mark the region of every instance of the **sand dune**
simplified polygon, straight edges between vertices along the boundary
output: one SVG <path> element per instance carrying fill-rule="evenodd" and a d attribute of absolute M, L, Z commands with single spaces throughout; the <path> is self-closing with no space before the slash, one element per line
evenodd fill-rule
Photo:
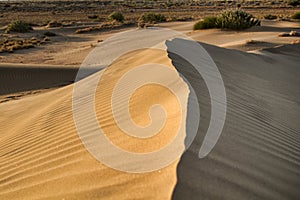
<path fill-rule="evenodd" d="M 113 64 L 104 81 L 106 88 L 110 88 L 115 80 L 109 78 L 113 73 L 116 78 L 126 67 L 151 62 L 155 62 L 167 65 L 185 75 L 194 83 L 200 96 L 201 124 L 196 140 L 184 155 L 169 166 L 157 171 L 141 174 L 134 174 L 117 171 L 98 162 L 84 147 L 77 133 L 72 114 L 72 100 L 73 84 L 42 94 L 0 104 L 0 199 L 171 199 L 297 199 L 300 195 L 299 189 L 300 181 L 300 150 L 299 123 L 300 113 L 299 70 L 300 56 L 299 45 L 289 45 L 262 51 L 257 54 L 225 49 L 214 46 L 203 44 L 204 48 L 209 52 L 221 72 L 227 92 L 228 111 L 224 129 L 220 139 L 212 152 L 204 159 L 198 159 L 198 152 L 210 119 L 210 101 L 206 86 L 202 79 L 195 74 L 187 71 L 189 63 L 179 57 L 162 52 L 141 51 L 135 53 L 136 59 L 131 59 L 132 55 L 125 56 Z M 20 67 L 12 67 L 6 77 L 1 72 L 1 81 L 8 84 L 0 88 L 3 94 L 48 86 L 52 87 L 74 78 L 75 69 L 54 70 L 50 67 L 43 70 L 32 68 L 22 74 L 24 80 L 29 80 L 33 73 L 38 74 L 38 86 L 33 82 L 23 85 L 13 82 L 12 78 L 20 74 Z M 107 111 L 108 103 L 101 104 L 105 100 L 107 91 L 100 88 L 96 93 L 96 113 L 99 121 L 104 123 L 109 137 L 117 144 L 128 150 L 140 152 L 157 149 L 169 142 L 173 135 L 161 134 L 151 143 L 136 146 L 136 141 L 126 141 L 131 138 L 120 135 Z M 137 93 L 132 100 L 133 110 L 142 110 L 143 113 L 133 111 L 133 119 L 144 125 L 149 122 L 147 106 L 161 96 L 160 88 L 146 88 L 147 94 Z M 162 100 L 173 115 L 175 121 L 180 112 L 173 109 L 174 101 L 171 95 L 166 94 Z M 93 75 L 76 83 L 81 84 L 90 80 Z M 184 94 L 188 93 L 187 88 L 180 88 Z M 172 84 L 180 82 L 179 76 Z M 45 79 L 49 75 L 54 79 Z M 86 126 L 87 131 L 93 128 Z M 83 96 L 81 104 L 85 104 Z"/>
<path fill-rule="evenodd" d="M 173 194 L 173 199 L 299 199 L 300 172 L 300 142 L 299 133 L 300 127 L 298 122 L 300 115 L 299 99 L 300 95 L 299 88 L 299 70 L 300 56 L 299 45 L 289 45 L 263 51 L 259 54 L 245 53 L 233 50 L 226 50 L 208 45 L 203 45 L 214 59 L 220 70 L 224 81 L 227 94 L 227 115 L 225 125 L 221 137 L 214 149 L 209 156 L 201 160 L 197 159 L 198 152 L 206 130 L 209 113 L 209 104 L 205 103 L 209 98 L 205 84 L 199 83 L 198 90 L 203 97 L 201 111 L 203 115 L 201 119 L 203 123 L 193 144 L 182 157 L 177 169 L 178 181 Z M 182 67 L 180 58 L 173 57 L 173 61 L 178 71 L 187 75 L 192 80 L 199 79 L 195 75 L 185 71 L 186 66 Z"/>
<path fill-rule="evenodd" d="M 16 101 L 7 102 L 0 105 L 1 114 L 0 119 L 1 128 L 0 153 L 1 162 L 0 171 L 0 199 L 100 199 L 165 199 L 169 198 L 176 182 L 176 162 L 165 168 L 158 171 L 142 174 L 134 174 L 117 171 L 100 163 L 91 156 L 84 147 L 77 134 L 72 114 L 72 98 L 73 84 L 53 91 L 39 95 L 29 97 Z M 167 134 L 172 131 L 166 129 L 152 143 L 136 146 L 135 141 L 124 144 L 124 137 L 115 137 L 118 131 L 108 132 L 116 143 L 131 150 L 142 151 L 149 149 L 155 149 L 164 144 L 156 140 L 161 140 L 167 142 L 172 135 Z M 141 64 L 145 62 L 154 61 L 168 65 L 174 69 L 165 52 L 143 52 L 136 55 L 138 59 L 130 64 Z M 145 105 L 145 100 L 140 92 L 133 101 L 133 111 Z M 103 113 L 103 104 L 97 104 L 96 108 L 100 122 L 108 119 Z M 158 95 L 153 88 L 148 88 L 149 95 L 154 98 Z M 117 69 L 112 66 L 112 70 L 118 70 L 127 59 L 123 57 L 120 64 L 116 63 Z M 106 96 L 101 90 L 96 93 L 98 101 Z M 166 108 L 172 104 L 174 97 L 165 99 Z M 113 129 L 114 123 L 106 123 L 106 129 Z M 92 76 L 78 82 L 78 84 L 83 84 L 92 78 Z M 105 84 L 110 88 L 111 81 L 104 79 Z M 138 117 L 137 113 L 132 116 L 142 123 Z M 107 71 L 108 77 L 112 71 Z M 90 127 L 86 127 L 88 131 Z"/>

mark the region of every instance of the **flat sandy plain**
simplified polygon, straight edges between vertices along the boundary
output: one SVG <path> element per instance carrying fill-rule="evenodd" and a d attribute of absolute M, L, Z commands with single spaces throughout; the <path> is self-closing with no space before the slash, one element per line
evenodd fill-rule
<path fill-rule="evenodd" d="M 200 42 L 213 59 L 222 75 L 227 95 L 227 115 L 222 135 L 211 153 L 203 159 L 198 159 L 198 152 L 210 119 L 210 107 L 208 91 L 203 81 L 190 72 L 188 79 L 200 83 L 194 88 L 201 97 L 201 125 L 196 138 L 190 148 L 179 158 L 169 166 L 153 172 L 138 174 L 127 173 L 115 170 L 97 161 L 84 147 L 77 133 L 72 114 L 72 97 L 75 77 L 79 66 L 94 47 L 115 33 L 136 28 L 132 27 L 109 31 L 84 34 L 74 34 L 74 28 L 70 27 L 49 29 L 57 34 L 49 44 L 35 48 L 0 54 L 0 169 L 0 199 L 160 199 L 299 199 L 300 195 L 300 101 L 299 78 L 300 46 L 298 37 L 277 37 L 280 32 L 300 31 L 300 22 L 262 20 L 262 26 L 238 32 L 216 30 L 192 31 L 193 22 L 172 22 L 159 24 L 158 26 L 179 31 Z M 107 132 L 107 136 L 116 144 L 127 150 L 137 152 L 153 151 L 168 143 L 172 137 L 172 126 L 152 141 L 137 145 L 135 140 L 124 136 L 116 127 L 111 115 L 107 112 L 109 105 L 105 99 L 109 97 L 106 90 L 97 89 L 95 96 L 95 107 L 97 118 Z M 145 50 L 123 56 L 112 64 L 102 82 L 101 88 L 111 88 L 116 78 L 132 65 L 139 65 L 152 62 L 168 65 L 171 69 L 184 71 L 189 63 L 179 57 L 174 57 L 165 52 Z M 147 106 L 159 99 L 176 120 L 181 111 L 174 109 L 174 98 L 157 88 L 148 88 L 143 92 L 137 92 L 132 101 L 132 118 L 142 125 L 149 122 Z M 44 27 L 36 27 L 34 32 L 21 37 L 30 37 L 34 34 L 45 31 Z M 77 84 L 83 84 L 92 78 L 88 76 Z M 187 95 L 186 87 L 179 91 Z M 180 82 L 179 76 L 172 84 Z M 111 155 L 113 159 L 122 159 L 115 156 Z M 127 166 L 133 163 L 122 163 Z M 82 105 L 86 104 L 83 97 Z M 110 73 L 116 76 L 110 78 Z M 87 130 L 94 128 L 87 126 Z"/>

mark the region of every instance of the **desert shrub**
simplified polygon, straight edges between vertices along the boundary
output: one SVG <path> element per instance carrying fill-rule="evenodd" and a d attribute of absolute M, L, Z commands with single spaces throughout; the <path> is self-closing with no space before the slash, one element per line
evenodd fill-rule
<path fill-rule="evenodd" d="M 124 21 L 124 17 L 122 13 L 120 12 L 114 12 L 110 14 L 108 18 L 108 20 L 112 21 L 115 20 L 119 22 L 123 22 Z"/>
<path fill-rule="evenodd" d="M 217 22 L 218 27 L 223 28 L 237 30 L 249 28 L 256 25 L 260 25 L 260 21 L 252 15 L 242 10 L 238 9 L 234 10 L 226 10 L 221 13 L 218 17 Z"/>
<path fill-rule="evenodd" d="M 275 15 L 267 14 L 269 15 L 265 15 L 264 18 L 265 19 L 271 20 L 276 19 L 277 19 L 277 16 Z"/>
<path fill-rule="evenodd" d="M 300 0 L 289 0 L 288 3 L 289 4 L 287 5 L 296 6 L 300 5 Z"/>
<path fill-rule="evenodd" d="M 165 22 L 166 20 L 166 19 L 165 15 L 157 13 L 153 13 L 152 12 L 148 13 L 145 13 L 140 17 L 139 22 L 144 23 L 152 23 Z"/>
<path fill-rule="evenodd" d="M 27 32 L 33 29 L 32 28 L 28 23 L 27 23 L 23 21 L 19 20 L 14 20 L 16 21 L 12 21 L 8 26 L 6 30 L 7 33 L 12 32 L 18 32 L 22 33 Z"/>
<path fill-rule="evenodd" d="M 48 39 L 44 38 L 43 40 L 35 38 L 35 37 L 29 39 L 11 38 L 6 37 L 0 39 L 0 53 L 2 53 L 7 52 L 12 53 L 17 50 L 22 49 L 26 49 L 35 47 L 35 45 L 40 45 L 45 44 L 48 40 L 49 42 L 49 37 Z"/>
<path fill-rule="evenodd" d="M 293 16 L 292 14 L 292 19 L 300 19 L 300 12 L 295 13 Z"/>
<path fill-rule="evenodd" d="M 194 30 L 207 29 L 213 28 L 217 28 L 218 26 L 217 20 L 218 21 L 217 17 L 209 16 L 211 17 L 205 17 L 204 20 L 200 21 L 195 24 L 194 25 Z"/>
<path fill-rule="evenodd" d="M 251 26 L 260 25 L 260 21 L 252 15 L 247 13 L 246 12 L 239 9 L 235 9 L 237 10 L 228 10 L 224 11 L 217 17 L 205 17 L 204 20 L 197 22 L 194 26 L 194 30 L 204 29 L 215 28 L 221 28 L 237 30 L 244 29 L 251 27 Z"/>

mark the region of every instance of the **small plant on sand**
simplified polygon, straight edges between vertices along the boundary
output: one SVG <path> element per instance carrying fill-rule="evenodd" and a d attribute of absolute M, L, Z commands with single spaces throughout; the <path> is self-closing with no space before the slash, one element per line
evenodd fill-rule
<path fill-rule="evenodd" d="M 32 28 L 29 24 L 21 20 L 14 20 L 16 21 L 12 21 L 8 26 L 6 30 L 7 33 L 12 32 L 19 32 L 21 33 L 28 32 L 33 29 Z"/>
<path fill-rule="evenodd" d="M 124 21 L 124 17 L 122 13 L 120 12 L 114 12 L 110 14 L 108 18 L 109 21 L 114 21 L 114 20 L 118 22 L 123 22 Z"/>
<path fill-rule="evenodd" d="M 143 23 L 152 23 L 165 22 L 166 20 L 166 19 L 165 15 L 157 13 L 153 13 L 152 12 L 148 13 L 144 13 L 140 18 L 139 21 Z"/>
<path fill-rule="evenodd" d="M 234 10 L 226 10 L 222 12 L 218 18 L 217 23 L 220 28 L 231 29 L 235 30 L 239 30 L 249 28 L 253 26 L 260 25 L 260 21 L 252 15 L 242 10 L 238 9 Z"/>
<path fill-rule="evenodd" d="M 276 15 L 268 14 L 269 15 L 265 15 L 264 18 L 265 19 L 272 20 L 277 19 L 277 16 Z"/>
<path fill-rule="evenodd" d="M 295 13 L 293 16 L 292 14 L 292 19 L 300 19 L 300 12 Z"/>
<path fill-rule="evenodd" d="M 145 27 L 147 27 L 149 25 L 161 22 L 166 22 L 167 20 L 167 19 L 164 14 L 155 13 L 149 12 L 151 13 L 147 13 L 141 14 L 143 15 L 139 18 L 138 22 L 138 26 L 142 28 Z"/>
<path fill-rule="evenodd" d="M 217 17 L 211 16 L 207 17 L 205 17 L 204 20 L 200 21 L 195 24 L 194 25 L 193 29 L 196 30 L 204 29 L 217 28 L 218 26 L 217 19 L 218 21 Z"/>

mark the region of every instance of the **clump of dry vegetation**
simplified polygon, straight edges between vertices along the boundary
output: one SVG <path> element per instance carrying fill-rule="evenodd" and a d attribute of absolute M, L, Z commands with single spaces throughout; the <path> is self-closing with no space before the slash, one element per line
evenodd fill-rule
<path fill-rule="evenodd" d="M 261 22 L 251 14 L 239 9 L 235 9 L 237 10 L 226 10 L 222 12 L 218 18 L 217 22 L 219 27 L 221 28 L 237 30 L 245 29 L 254 26 L 260 25 Z"/>
<path fill-rule="evenodd" d="M 252 27 L 253 26 L 259 26 L 261 22 L 251 14 L 248 13 L 240 9 L 237 9 L 233 10 L 228 10 L 222 11 L 220 15 L 217 17 L 206 17 L 202 20 L 198 22 L 194 25 L 194 30 L 206 29 L 213 28 L 220 28 L 225 29 L 240 30 Z"/>
<path fill-rule="evenodd" d="M 145 13 L 140 17 L 138 21 L 138 26 L 140 27 L 144 27 L 148 25 L 146 24 L 153 24 L 161 22 L 165 22 L 167 21 L 167 17 L 166 19 L 165 15 L 159 13 L 155 13 L 149 12 L 150 13 Z"/>
<path fill-rule="evenodd" d="M 2 53 L 7 52 L 12 53 L 17 50 L 21 49 L 25 49 L 34 48 L 36 44 L 37 45 L 41 45 L 44 44 L 48 41 L 50 41 L 51 40 L 47 37 L 41 38 L 43 39 L 38 39 L 35 37 L 28 39 L 14 38 L 4 37 L 0 39 L 0 53 Z"/>
<path fill-rule="evenodd" d="M 31 30 L 33 30 L 31 26 L 27 23 L 21 20 L 16 20 L 14 21 L 13 21 L 8 25 L 6 29 L 6 33 L 15 32 L 23 33 L 28 32 Z"/>
<path fill-rule="evenodd" d="M 276 15 L 268 14 L 269 15 L 265 15 L 264 18 L 265 19 L 272 20 L 277 19 L 277 16 Z"/>
<path fill-rule="evenodd" d="M 121 24 L 124 20 L 125 19 L 122 13 L 120 12 L 115 12 L 111 13 L 108 17 L 109 22 L 110 21 L 114 21 L 114 20 L 118 22 L 121 22 Z"/>
<path fill-rule="evenodd" d="M 78 29 L 74 32 L 77 34 L 87 33 L 91 32 L 96 31 L 108 30 L 118 28 L 125 26 L 131 25 L 131 23 L 130 22 L 126 23 L 121 23 L 114 21 L 110 22 L 105 22 L 99 25 L 100 26 L 95 26 L 79 29 Z"/>
<path fill-rule="evenodd" d="M 193 29 L 195 30 L 208 29 L 215 28 L 219 28 L 219 26 L 217 20 L 218 20 L 217 17 L 212 16 L 206 17 L 202 20 L 195 23 Z"/>

